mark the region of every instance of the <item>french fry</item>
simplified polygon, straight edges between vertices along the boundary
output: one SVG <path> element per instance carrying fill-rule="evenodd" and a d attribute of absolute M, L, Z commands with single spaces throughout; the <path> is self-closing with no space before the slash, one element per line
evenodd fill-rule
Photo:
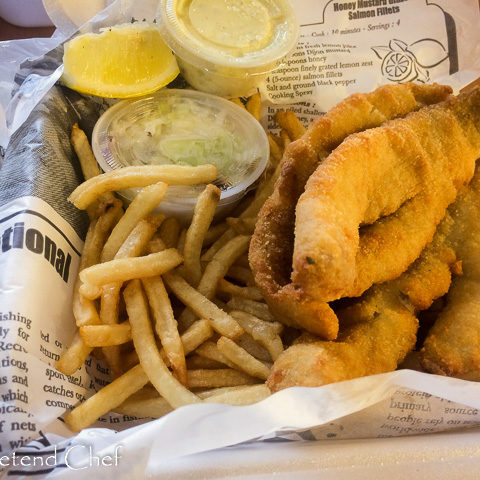
<path fill-rule="evenodd" d="M 155 388 L 150 382 L 143 387 L 139 390 L 130 396 L 129 399 L 135 399 L 135 400 L 151 398 L 160 398 L 158 392 Z"/>
<path fill-rule="evenodd" d="M 230 228 L 224 232 L 210 247 L 201 257 L 201 261 L 205 262 L 209 262 L 218 251 L 227 243 L 236 236 L 236 233 Z"/>
<path fill-rule="evenodd" d="M 79 288 L 79 293 L 86 299 L 90 300 L 94 300 L 100 297 L 102 293 L 102 289 L 99 287 L 87 284 L 82 283 Z"/>
<path fill-rule="evenodd" d="M 71 132 L 70 141 L 80 162 L 81 167 L 84 178 L 87 180 L 93 177 L 100 175 L 102 172 L 96 160 L 84 131 L 80 129 L 77 123 L 75 123 Z"/>
<path fill-rule="evenodd" d="M 230 216 L 235 218 L 236 217 L 240 216 L 249 206 L 252 202 L 254 198 L 254 196 L 253 192 L 248 192 L 239 202 L 235 207 L 230 213 Z M 263 174 L 260 178 L 259 186 L 260 185 L 262 184 L 262 180 Z"/>
<path fill-rule="evenodd" d="M 82 285 L 79 279 L 77 279 L 74 287 L 73 298 L 73 305 L 74 317 L 75 317 L 77 326 L 88 325 L 92 325 L 100 323 L 99 317 L 94 301 L 85 297 L 80 293 L 80 289 Z"/>
<path fill-rule="evenodd" d="M 181 229 L 183 230 L 181 231 L 178 239 L 177 248 L 178 251 L 183 254 L 185 242 L 186 240 L 186 231 L 185 229 Z"/>
<path fill-rule="evenodd" d="M 114 409 L 124 401 L 131 395 L 143 387 L 149 380 L 149 379 L 142 369 L 141 365 L 137 365 L 89 398 L 65 416 L 65 422 L 70 429 L 74 431 L 79 431 L 91 425 L 99 417 Z"/>
<path fill-rule="evenodd" d="M 145 250 L 148 243 L 163 220 L 163 215 L 154 214 L 148 216 L 137 224 L 128 236 L 114 257 L 117 259 L 135 257 L 141 255 Z M 121 281 L 102 286 L 102 294 L 100 316 L 102 323 L 107 324 L 113 324 L 118 323 L 118 305 L 120 297 Z"/>
<path fill-rule="evenodd" d="M 240 216 L 241 218 L 256 217 L 267 199 L 274 191 L 275 184 L 281 172 L 282 162 L 279 162 L 273 174 L 262 184 L 258 187 L 255 193 L 253 201 L 250 204 L 242 213 Z"/>
<path fill-rule="evenodd" d="M 245 333 L 245 334 L 235 340 L 235 342 L 253 356 L 259 360 L 263 362 L 270 362 L 272 359 L 270 354 L 266 348 L 262 346 L 259 342 L 255 341 L 249 334 Z"/>
<path fill-rule="evenodd" d="M 206 234 L 214 216 L 216 207 L 220 198 L 221 191 L 215 186 L 210 184 L 206 186 L 205 190 L 200 194 L 195 205 L 193 217 L 190 225 L 186 233 L 185 243 L 183 251 L 184 258 L 185 276 L 186 280 L 194 287 L 198 285 L 202 276 L 202 271 L 200 262 L 200 258 L 203 242 Z"/>
<path fill-rule="evenodd" d="M 280 170 L 279 164 L 285 143 L 293 140 L 292 131 L 299 131 L 298 119 L 289 113 L 279 115 L 284 134 L 277 138 L 269 137 L 271 156 L 270 168 L 255 195 L 248 195 L 232 218 L 215 226 L 210 226 L 221 193 L 217 187 L 209 184 L 198 200 L 190 227 L 181 232 L 177 219 L 152 215 L 146 217 L 162 199 L 167 185 L 162 185 L 163 192 L 159 194 L 158 182 L 173 185 L 208 184 L 217 178 L 216 166 L 187 167 L 169 166 L 130 167 L 100 175 L 87 139 L 77 126 L 72 133 L 72 144 L 77 143 L 90 178 L 72 193 L 69 200 L 81 209 L 87 209 L 95 225 L 110 208 L 113 190 L 145 187 L 132 203 L 121 219 L 119 213 L 106 235 L 99 228 L 90 263 L 83 268 L 78 277 L 77 296 L 96 311 L 94 300 L 101 297 L 100 315 L 92 312 L 84 321 L 71 347 L 60 360 L 68 370 L 83 362 L 92 348 L 101 347 L 114 376 L 129 367 L 127 372 L 67 415 L 66 424 L 75 430 L 88 426 L 98 417 L 112 409 L 130 416 L 159 418 L 179 406 L 200 401 L 247 405 L 267 397 L 270 392 L 266 385 L 258 383 L 269 375 L 269 361 L 283 349 L 279 324 L 273 322 L 261 292 L 255 287 L 246 252 L 259 210 L 272 191 Z M 180 318 L 187 316 L 180 336 L 168 294 L 163 283 L 186 307 Z M 239 99 L 232 100 L 259 120 L 261 104 L 258 92 L 247 100 L 246 105 Z M 119 298 L 123 282 L 128 282 L 123 294 L 129 321 L 121 323 L 123 308 Z M 190 389 L 211 389 L 197 394 L 186 389 L 185 384 Z M 225 311 L 233 308 L 239 322 Z M 226 276 L 247 286 L 240 286 L 226 280 Z M 222 300 L 230 299 L 227 305 L 214 296 L 218 293 Z"/>
<path fill-rule="evenodd" d="M 234 280 L 240 283 L 242 283 L 248 286 L 252 286 L 256 284 L 255 283 L 252 272 L 249 268 L 237 266 L 238 265 L 232 265 L 229 269 L 225 276 Z"/>
<path fill-rule="evenodd" d="M 144 220 L 139 221 L 125 240 L 115 256 L 116 259 L 133 257 L 143 254 L 148 243 L 164 219 L 164 215 L 158 214 L 152 214 L 147 216 Z M 118 323 L 120 292 L 122 286 L 122 282 L 115 282 L 103 286 L 100 305 L 100 319 L 102 323 L 110 325 Z M 112 376 L 116 377 L 122 373 L 122 365 L 118 348 L 112 347 L 105 347 L 103 351 L 110 369 Z"/>
<path fill-rule="evenodd" d="M 258 92 L 249 97 L 245 106 L 248 112 L 258 121 L 260 121 L 261 107 L 261 100 L 260 95 Z"/>
<path fill-rule="evenodd" d="M 280 135 L 272 134 L 270 133 L 266 135 L 270 135 L 272 140 L 275 142 L 282 152 L 283 154 L 283 140 Z"/>
<path fill-rule="evenodd" d="M 258 380 L 240 371 L 231 369 L 223 369 L 213 370 L 202 369 L 198 370 L 191 370 L 187 372 L 188 382 L 189 388 L 208 388 L 243 385 L 248 385 L 258 383 Z"/>
<path fill-rule="evenodd" d="M 165 281 L 175 295 L 200 318 L 208 318 L 213 328 L 219 333 L 230 338 L 235 338 L 239 336 L 243 333 L 243 329 L 226 313 L 192 287 L 176 272 L 168 272 L 163 277 Z"/>
<path fill-rule="evenodd" d="M 259 289 L 255 287 L 242 287 L 234 284 L 224 279 L 220 279 L 217 285 L 217 292 L 219 292 L 231 295 L 231 296 L 240 297 L 256 301 L 263 301 L 263 296 Z"/>
<path fill-rule="evenodd" d="M 249 405 L 260 401 L 270 396 L 270 390 L 265 384 L 258 385 L 239 386 L 229 387 L 222 387 L 198 393 L 198 396 L 204 400 L 204 402 L 213 403 L 227 404 L 235 406 Z M 128 415 L 140 418 L 160 418 L 173 410 L 166 400 L 159 396 L 146 398 L 139 398 L 137 399 L 132 396 L 114 410 L 118 413 Z"/>
<path fill-rule="evenodd" d="M 200 400 L 197 396 L 185 388 L 170 372 L 161 357 L 156 345 L 149 317 L 148 305 L 139 280 L 133 280 L 128 284 L 123 293 L 132 330 L 132 337 L 141 365 L 149 379 L 162 397 L 165 398 L 174 408 L 184 405 L 199 402 Z"/>
<path fill-rule="evenodd" d="M 156 397 L 137 399 L 129 398 L 120 405 L 115 408 L 115 412 L 125 415 L 127 415 L 139 418 L 160 418 L 169 413 L 174 409 L 169 404 L 163 397 L 156 396 Z"/>
<path fill-rule="evenodd" d="M 268 139 L 270 147 L 270 152 L 276 164 L 277 163 L 282 159 L 283 153 L 276 141 L 274 140 L 272 135 L 271 134 L 267 134 Z"/>
<path fill-rule="evenodd" d="M 106 238 L 113 227 L 118 221 L 123 212 L 122 205 L 119 200 L 113 199 L 103 202 L 100 208 L 103 213 L 95 220 L 91 222 L 86 238 L 80 261 L 79 272 L 99 262 L 101 249 Z M 78 276 L 74 286 L 72 305 L 73 313 L 77 326 L 94 325 L 102 323 L 95 305 L 93 301 L 84 297 L 80 292 L 84 284 Z M 57 364 L 57 368 L 65 374 L 72 374 L 81 367 L 92 350 L 92 348 L 85 345 L 78 331 L 72 343 L 69 347 L 61 356 Z"/>
<path fill-rule="evenodd" d="M 203 244 L 203 248 L 207 247 L 214 243 L 217 239 L 227 231 L 229 227 L 225 222 L 223 222 L 216 225 L 210 227 L 205 236 Z"/>
<path fill-rule="evenodd" d="M 237 258 L 248 250 L 250 240 L 250 236 L 244 235 L 235 237 L 231 240 L 218 251 L 207 265 L 198 286 L 198 291 L 207 298 L 210 299 L 214 297 L 218 281 L 224 277 Z"/>
<path fill-rule="evenodd" d="M 233 297 L 226 305 L 232 310 L 239 310 L 250 314 L 260 319 L 272 322 L 274 321 L 274 317 L 270 312 L 268 308 L 267 304 L 239 297 Z"/>
<path fill-rule="evenodd" d="M 85 283 L 100 286 L 115 282 L 122 282 L 138 278 L 148 277 L 162 274 L 178 266 L 183 260 L 177 249 L 168 249 L 163 251 L 140 257 L 115 259 L 107 262 L 92 266 L 80 272 L 80 278 Z"/>
<path fill-rule="evenodd" d="M 195 350 L 200 345 L 207 340 L 213 335 L 213 330 L 208 320 L 204 319 L 198 320 L 180 336 L 181 339 L 185 355 L 187 355 Z M 127 354 L 125 365 L 130 368 L 139 363 L 138 356 L 135 350 Z M 161 349 L 160 354 L 163 361 L 167 363 L 169 360 L 163 349 Z"/>
<path fill-rule="evenodd" d="M 79 272 L 99 262 L 101 249 L 106 238 L 113 227 L 119 219 L 123 212 L 120 200 L 114 200 L 109 205 L 101 216 L 95 221 L 91 223 L 86 238 L 80 261 Z M 78 276 L 74 285 L 73 300 L 73 312 L 77 326 L 100 323 L 98 313 L 93 302 L 84 297 L 80 293 L 82 282 Z"/>
<path fill-rule="evenodd" d="M 100 175 L 102 172 L 96 160 L 85 133 L 79 128 L 77 123 L 75 123 L 71 132 L 70 141 L 79 160 L 83 175 L 85 180 L 87 180 L 93 177 Z M 91 220 L 95 217 L 98 210 L 98 202 L 113 200 L 114 196 L 111 192 L 106 192 L 93 204 L 88 208 L 87 212 Z"/>
<path fill-rule="evenodd" d="M 211 341 L 205 342 L 196 349 L 195 352 L 202 357 L 212 360 L 237 370 L 239 369 L 236 364 L 230 361 L 226 356 L 222 354 L 218 348 L 217 344 Z"/>
<path fill-rule="evenodd" d="M 245 350 L 230 339 L 222 336 L 217 342 L 217 346 L 220 353 L 224 355 L 228 360 L 236 365 L 236 367 L 240 369 L 249 375 L 255 377 L 265 380 L 269 377 L 270 369 L 261 362 L 251 355 Z"/>
<path fill-rule="evenodd" d="M 166 245 L 160 237 L 159 233 L 157 232 L 152 238 L 148 244 L 147 249 L 147 253 L 157 253 L 166 249 Z"/>
<path fill-rule="evenodd" d="M 131 328 L 129 322 L 122 322 L 124 323 L 109 325 L 91 325 L 80 327 L 80 334 L 85 344 L 90 347 L 101 347 L 119 345 L 127 342 L 132 339 L 131 332 Z"/>
<path fill-rule="evenodd" d="M 259 384 L 259 385 L 228 387 L 219 388 L 199 393 L 200 398 L 204 399 L 204 402 L 226 404 L 239 406 L 244 405 L 249 405 L 260 401 L 270 396 L 270 389 L 264 384 Z"/>
<path fill-rule="evenodd" d="M 66 375 L 72 375 L 81 367 L 92 350 L 92 347 L 88 347 L 83 341 L 79 332 L 77 332 L 72 342 L 65 352 L 64 351 L 57 362 L 56 367 L 58 370 Z"/>
<path fill-rule="evenodd" d="M 276 171 L 280 164 L 271 154 L 263 176 L 260 179 L 260 181 L 256 191 L 255 190 L 255 195 L 257 195 L 257 192 L 261 192 L 265 185 L 269 184 L 269 183 Z M 273 188 L 272 191 L 273 193 Z"/>
<path fill-rule="evenodd" d="M 285 150 L 291 142 L 292 141 L 288 133 L 285 129 L 282 128 L 280 134 L 281 138 L 283 142 L 283 149 Z"/>
<path fill-rule="evenodd" d="M 185 356 L 181 339 L 178 331 L 177 322 L 174 317 L 170 301 L 161 277 L 157 277 L 143 278 L 142 281 L 155 322 L 155 330 L 161 341 L 164 350 L 175 375 L 182 384 L 186 385 L 186 367 Z"/>
<path fill-rule="evenodd" d="M 212 301 L 216 306 L 225 311 L 228 311 L 228 307 L 227 307 L 226 303 L 215 297 L 215 298 L 212 299 Z"/>
<path fill-rule="evenodd" d="M 238 98 L 233 98 L 229 100 L 233 103 L 234 103 L 240 107 L 244 108 L 245 110 L 245 106 L 242 101 Z"/>
<path fill-rule="evenodd" d="M 114 325 L 118 323 L 119 319 L 119 307 L 120 291 L 122 283 L 115 282 L 103 286 L 100 304 L 100 318 L 103 324 L 108 325 Z M 106 346 L 103 350 L 107 363 L 110 369 L 110 374 L 115 378 L 119 376 L 123 371 L 121 363 L 120 354 L 118 348 Z"/>
<path fill-rule="evenodd" d="M 139 221 L 143 219 L 155 208 L 156 208 L 163 198 L 166 192 L 167 186 L 165 183 L 159 183 L 143 188 L 137 195 L 128 207 L 123 216 L 115 226 L 102 251 L 101 257 L 101 261 L 105 262 L 113 259 L 122 245 Z"/>
<path fill-rule="evenodd" d="M 181 335 L 181 339 L 185 355 L 187 355 L 192 352 L 200 345 L 213 335 L 213 331 L 209 321 L 205 319 L 198 320 Z"/>
<path fill-rule="evenodd" d="M 226 273 L 237 258 L 248 250 L 250 236 L 236 236 L 216 252 L 212 259 L 207 265 L 197 289 L 200 294 L 211 300 L 214 298 L 218 281 L 224 277 Z M 195 315 L 190 309 L 185 309 L 179 319 L 181 325 L 186 326 L 190 325 L 195 319 Z"/>
<path fill-rule="evenodd" d="M 244 324 L 248 326 L 246 332 L 252 334 L 251 332 L 255 330 L 267 330 L 273 335 L 279 335 L 284 331 L 284 326 L 280 322 L 276 321 L 270 321 L 259 318 L 251 314 L 244 311 L 238 310 L 232 310 L 230 314 L 241 321 Z M 248 302 L 251 304 L 254 302 Z"/>
<path fill-rule="evenodd" d="M 275 118 L 277 122 L 281 127 L 287 131 L 289 137 L 292 141 L 298 139 L 305 133 L 306 129 L 296 116 L 294 112 L 290 110 L 286 111 L 280 110 L 276 113 Z"/>
<path fill-rule="evenodd" d="M 277 322 L 267 322 L 242 311 L 232 311 L 230 313 L 232 317 L 236 319 L 245 331 L 247 333 L 252 336 L 252 338 L 266 348 L 270 354 L 271 358 L 275 361 L 283 350 L 283 344 L 279 334 L 283 331 L 283 326 Z"/>
<path fill-rule="evenodd" d="M 250 235 L 253 233 L 257 219 L 256 217 L 235 218 L 229 217 L 226 220 L 226 222 L 237 234 L 242 235 Z"/>
<path fill-rule="evenodd" d="M 163 222 L 161 226 L 159 235 L 165 246 L 165 248 L 172 248 L 176 247 L 180 233 L 181 228 L 179 223 L 175 217 L 169 217 Z"/>
<path fill-rule="evenodd" d="M 142 255 L 146 252 L 148 244 L 154 236 L 156 231 L 163 223 L 165 216 L 162 214 L 150 214 L 144 219 L 138 222 L 120 247 L 115 255 L 116 259 L 121 258 L 136 257 Z"/>
<path fill-rule="evenodd" d="M 80 291 L 82 283 L 77 276 L 73 291 L 73 297 L 72 304 L 73 312 L 77 325 L 83 325 L 101 323 L 94 302 L 84 297 Z M 94 261 L 92 257 L 96 256 L 92 251 L 94 232 L 95 232 L 96 222 L 91 222 L 85 240 L 84 246 L 80 260 L 79 271 L 80 271 L 92 265 Z"/>
<path fill-rule="evenodd" d="M 187 368 L 188 370 L 203 369 L 220 369 L 225 368 L 225 364 L 199 355 L 193 354 L 186 359 Z"/>
<path fill-rule="evenodd" d="M 161 182 L 171 185 L 189 185 L 203 183 L 212 183 L 217 177 L 217 166 L 207 164 L 194 167 L 189 166 L 171 165 L 130 166 L 108 172 L 89 179 L 77 187 L 68 198 L 77 208 L 84 209 L 105 192 L 133 188 L 143 187 Z"/>
<path fill-rule="evenodd" d="M 123 203 L 118 199 L 112 199 L 114 200 L 102 203 L 98 210 L 101 211 L 95 224 L 94 236 L 92 240 L 92 245 L 89 254 L 91 258 L 88 266 L 99 263 L 101 260 L 101 252 L 108 237 L 123 215 Z"/>

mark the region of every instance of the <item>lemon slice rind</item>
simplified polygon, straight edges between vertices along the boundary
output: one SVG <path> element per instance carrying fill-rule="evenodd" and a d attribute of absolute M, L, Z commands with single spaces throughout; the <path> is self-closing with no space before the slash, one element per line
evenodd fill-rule
<path fill-rule="evenodd" d="M 179 73 L 178 65 L 173 54 L 163 41 L 156 27 L 152 25 L 138 24 L 127 24 L 107 29 L 99 34 L 87 34 L 76 37 L 65 44 L 64 55 L 64 70 L 61 80 L 68 87 L 81 93 L 109 98 L 129 98 L 149 94 L 165 86 L 176 78 Z"/>

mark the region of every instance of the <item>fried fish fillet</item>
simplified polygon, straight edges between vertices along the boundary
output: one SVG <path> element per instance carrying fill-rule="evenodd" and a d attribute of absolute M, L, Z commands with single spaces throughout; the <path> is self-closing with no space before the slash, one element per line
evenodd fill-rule
<path fill-rule="evenodd" d="M 444 100 L 451 91 L 450 87 L 437 85 L 419 85 L 408 83 L 401 85 L 390 85 L 381 87 L 369 94 L 354 94 L 339 104 L 322 117 L 316 120 L 301 139 L 289 145 L 282 162 L 282 172 L 272 195 L 265 203 L 259 215 L 254 235 L 251 242 L 249 257 L 255 280 L 275 316 L 287 325 L 301 327 L 327 339 L 336 338 L 338 331 L 338 321 L 334 312 L 324 300 L 314 295 L 309 296 L 295 286 L 291 280 L 296 205 L 308 179 L 320 162 L 326 158 L 348 135 L 378 126 L 391 119 L 401 117 L 426 105 L 434 104 Z"/>
<path fill-rule="evenodd" d="M 426 107 L 403 118 L 391 121 L 380 127 L 350 136 L 322 162 L 310 177 L 297 205 L 292 280 L 295 287 L 307 297 L 327 301 L 360 295 L 372 285 L 396 278 L 418 257 L 426 244 L 430 242 L 449 204 L 453 202 L 460 188 L 471 180 L 480 151 L 480 88 L 432 106 Z"/>
<path fill-rule="evenodd" d="M 451 282 L 451 267 L 456 263 L 456 256 L 448 241 L 448 236 L 454 224 L 448 213 L 439 226 L 433 241 L 424 250 L 421 255 L 404 274 L 394 280 L 374 286 L 352 305 L 337 312 L 342 325 L 342 330 L 338 341 L 315 341 L 310 337 L 307 343 L 294 345 L 283 352 L 275 362 L 266 384 L 273 391 L 294 386 L 318 386 L 368 375 L 393 371 L 415 345 L 418 321 L 414 313 L 429 307 L 435 299 L 440 297 L 447 292 Z"/>
<path fill-rule="evenodd" d="M 452 232 L 451 239 L 458 257 L 461 262 L 463 274 L 454 279 L 450 290 L 447 296 L 447 305 L 437 318 L 426 339 L 422 351 L 421 363 L 426 370 L 437 374 L 446 375 L 473 380 L 480 380 L 480 168 L 477 167 L 475 175 L 468 187 L 460 192 L 451 213 L 455 223 L 455 228 Z"/>

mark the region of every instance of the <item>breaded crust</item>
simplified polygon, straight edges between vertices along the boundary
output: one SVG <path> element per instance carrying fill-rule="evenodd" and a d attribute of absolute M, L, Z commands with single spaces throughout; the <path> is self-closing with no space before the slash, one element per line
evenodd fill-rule
<path fill-rule="evenodd" d="M 291 278 L 293 253 L 295 234 L 295 209 L 299 198 L 304 191 L 306 182 L 317 167 L 348 135 L 378 126 L 393 118 L 401 117 L 426 105 L 434 104 L 444 100 L 451 92 L 450 87 L 437 85 L 418 85 L 409 83 L 401 85 L 389 85 L 381 87 L 369 94 L 355 94 L 349 97 L 313 123 L 302 138 L 289 145 L 282 161 L 282 170 L 274 191 L 262 208 L 251 243 L 249 258 L 256 282 L 275 316 L 286 325 L 300 326 L 315 334 L 327 339 L 335 339 L 338 332 L 338 319 L 323 298 L 292 283 Z M 312 230 L 312 237 L 316 237 Z"/>
<path fill-rule="evenodd" d="M 341 298 L 360 295 L 374 284 L 397 278 L 420 254 L 425 245 L 432 240 L 436 227 L 443 217 L 449 204 L 453 202 L 459 189 L 471 180 L 480 150 L 480 88 L 412 113 L 403 118 L 391 121 L 380 127 L 350 136 L 322 162 L 310 177 L 297 205 L 296 214 L 292 282 L 297 289 L 320 300 L 330 301 Z"/>
<path fill-rule="evenodd" d="M 395 280 L 374 286 L 352 305 L 338 311 L 342 329 L 339 341 L 316 341 L 310 337 L 305 337 L 306 343 L 294 345 L 283 352 L 275 362 L 267 383 L 272 392 L 293 386 L 318 386 L 368 375 L 393 371 L 415 345 L 418 322 L 415 313 L 428 308 L 436 298 L 443 296 L 448 291 L 451 281 L 451 269 L 456 261 L 456 255 L 450 244 L 449 235 L 455 227 L 451 217 L 448 213 L 439 226 L 433 240 L 405 273 Z"/>
<path fill-rule="evenodd" d="M 451 241 L 461 264 L 462 274 L 454 278 L 452 285 L 447 297 L 447 303 L 444 309 L 438 316 L 425 341 L 422 351 L 421 363 L 426 370 L 436 374 L 446 375 L 473 380 L 480 380 L 480 168 L 477 167 L 476 173 L 469 186 L 460 192 L 456 201 L 450 210 L 455 224 L 451 237 Z"/>

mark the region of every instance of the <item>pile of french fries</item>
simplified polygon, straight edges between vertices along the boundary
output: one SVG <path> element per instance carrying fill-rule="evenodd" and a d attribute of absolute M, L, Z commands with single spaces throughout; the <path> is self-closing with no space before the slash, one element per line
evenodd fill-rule
<path fill-rule="evenodd" d="M 270 395 L 266 383 L 272 363 L 284 349 L 282 338 L 283 326 L 274 319 L 253 280 L 248 261 L 248 247 L 259 210 L 272 191 L 279 172 L 284 149 L 291 142 L 303 134 L 304 128 L 292 112 L 279 112 L 276 119 L 282 128 L 280 135 L 268 135 L 271 153 L 269 164 L 255 194 L 244 199 L 232 217 L 213 226 L 214 214 L 221 191 L 211 183 L 216 179 L 216 167 L 212 165 L 193 167 L 171 165 L 130 167 L 101 174 L 84 132 L 74 125 L 71 138 L 86 180 L 68 198 L 79 208 L 87 211 L 91 222 L 86 237 L 73 297 L 73 311 L 78 331 L 72 343 L 58 361 L 57 369 L 68 375 L 75 373 L 91 353 L 103 356 L 109 366 L 112 382 L 67 414 L 64 420 L 72 430 L 79 431 L 109 411 L 140 417 L 157 418 L 180 406 L 204 401 L 240 405 L 254 403 Z M 177 220 L 153 212 L 164 196 L 168 185 L 186 185 L 199 183 L 207 184 L 196 203 L 191 224 L 184 230 Z M 142 187 L 126 210 L 112 192 L 116 190 Z M 232 100 L 260 119 L 260 98 L 257 93 L 244 103 L 239 99 Z"/>

